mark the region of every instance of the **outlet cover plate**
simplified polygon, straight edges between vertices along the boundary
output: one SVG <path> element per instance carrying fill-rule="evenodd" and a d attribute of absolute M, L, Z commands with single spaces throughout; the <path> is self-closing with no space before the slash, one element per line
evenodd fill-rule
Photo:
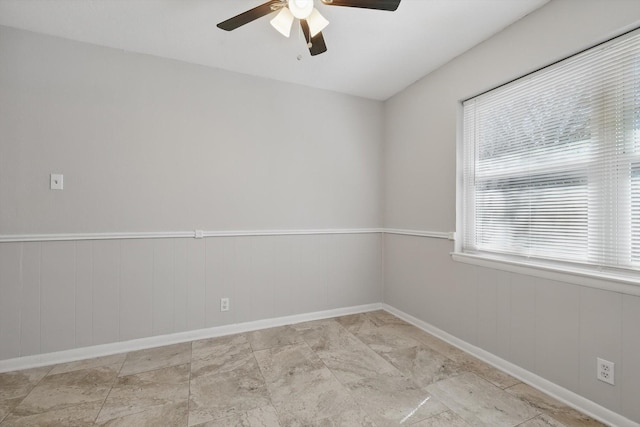
<path fill-rule="evenodd" d="M 597 358 L 597 379 L 611 385 L 615 385 L 615 373 L 614 369 L 615 365 L 614 363 L 601 358 Z"/>

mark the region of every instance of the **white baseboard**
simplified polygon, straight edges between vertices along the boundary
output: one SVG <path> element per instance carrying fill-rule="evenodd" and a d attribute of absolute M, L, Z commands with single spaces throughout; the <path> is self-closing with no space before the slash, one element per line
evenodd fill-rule
<path fill-rule="evenodd" d="M 369 304 L 314 312 L 221 326 L 125 341 L 42 354 L 26 356 L 4 360 L 0 360 L 0 373 L 63 363 L 127 352 L 179 343 L 258 330 L 268 328 L 299 323 L 303 322 L 378 310 L 382 308 L 382 303 Z"/>
<path fill-rule="evenodd" d="M 456 337 L 430 324 L 397 309 L 387 304 L 383 304 L 382 308 L 392 314 L 468 353 L 529 385 L 595 419 L 608 425 L 619 427 L 640 427 L 640 424 L 595 403 L 575 393 L 545 379 L 531 372 Z"/>

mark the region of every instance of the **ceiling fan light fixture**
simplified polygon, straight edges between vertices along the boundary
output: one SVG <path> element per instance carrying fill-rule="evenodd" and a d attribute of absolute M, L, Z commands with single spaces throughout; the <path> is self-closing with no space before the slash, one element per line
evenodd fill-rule
<path fill-rule="evenodd" d="M 267 0 L 266 2 L 217 24 L 218 28 L 227 31 L 231 31 L 265 16 L 273 14 L 277 15 L 270 21 L 272 26 L 279 32 L 289 38 L 293 23 L 297 18 L 300 22 L 300 26 L 311 55 L 316 56 L 327 51 L 322 31 L 329 23 L 314 7 L 314 0 Z M 402 0 L 319 0 L 322 4 L 336 6 L 391 11 L 395 11 Z"/>
<path fill-rule="evenodd" d="M 295 18 L 302 19 L 307 19 L 312 12 L 313 12 L 314 6 L 313 0 L 288 0 L 288 8 Z"/>
<path fill-rule="evenodd" d="M 279 32 L 283 35 L 288 38 L 290 35 L 291 28 L 294 20 L 294 16 L 288 8 L 284 7 L 270 22 L 273 27 Z"/>
<path fill-rule="evenodd" d="M 319 11 L 314 7 L 312 11 L 307 20 L 307 24 L 308 22 L 311 37 L 315 37 L 319 33 L 329 24 L 329 21 L 321 15 Z"/>

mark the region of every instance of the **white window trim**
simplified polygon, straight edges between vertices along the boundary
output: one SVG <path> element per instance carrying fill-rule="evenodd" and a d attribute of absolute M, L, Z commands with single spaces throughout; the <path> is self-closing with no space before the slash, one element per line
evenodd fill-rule
<path fill-rule="evenodd" d="M 456 251 L 450 254 L 454 261 L 530 276 L 573 284 L 596 289 L 636 296 L 640 296 L 640 282 L 636 274 L 630 274 L 599 271 L 560 264 L 554 265 L 548 263 L 518 260 L 494 255 L 464 253 Z"/>
<path fill-rule="evenodd" d="M 454 250 L 451 254 L 453 261 L 519 274 L 568 283 L 606 291 L 610 291 L 635 296 L 640 296 L 640 276 L 636 273 L 615 273 L 607 271 L 597 271 L 593 269 L 583 268 L 565 263 L 551 264 L 553 263 L 526 261 L 520 258 L 481 253 L 474 254 L 463 252 L 461 234 L 464 211 L 463 206 L 463 136 L 463 101 L 459 100 L 457 107 L 456 136 L 456 230 L 454 242 Z"/>
<path fill-rule="evenodd" d="M 480 252 L 476 253 L 462 251 L 462 243 L 463 220 L 465 213 L 463 209 L 463 191 L 464 179 L 463 170 L 464 152 L 463 148 L 464 140 L 464 113 L 463 100 L 459 100 L 457 107 L 456 134 L 456 228 L 454 246 L 454 250 L 451 254 L 453 261 L 551 280 L 558 281 L 601 290 L 616 292 L 629 295 L 640 296 L 640 275 L 638 271 L 619 269 L 604 269 L 565 262 L 557 262 L 541 260 L 533 260 L 523 257 Z M 635 32 L 638 28 L 633 29 L 626 29 L 617 36 Z"/>

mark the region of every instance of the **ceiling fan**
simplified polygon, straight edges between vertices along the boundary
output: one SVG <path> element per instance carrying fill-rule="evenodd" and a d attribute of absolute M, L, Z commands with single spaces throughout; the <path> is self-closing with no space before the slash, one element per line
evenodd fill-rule
<path fill-rule="evenodd" d="M 327 51 L 322 31 L 329 23 L 314 6 L 314 0 L 271 0 L 263 4 L 217 24 L 217 27 L 227 31 L 231 31 L 259 18 L 278 11 L 277 15 L 271 20 L 271 25 L 283 35 L 289 37 L 292 25 L 295 19 L 299 20 L 307 45 L 312 56 L 318 55 Z M 395 11 L 398 7 L 401 0 L 321 0 L 322 4 L 329 6 L 339 6 L 391 11 Z"/>

